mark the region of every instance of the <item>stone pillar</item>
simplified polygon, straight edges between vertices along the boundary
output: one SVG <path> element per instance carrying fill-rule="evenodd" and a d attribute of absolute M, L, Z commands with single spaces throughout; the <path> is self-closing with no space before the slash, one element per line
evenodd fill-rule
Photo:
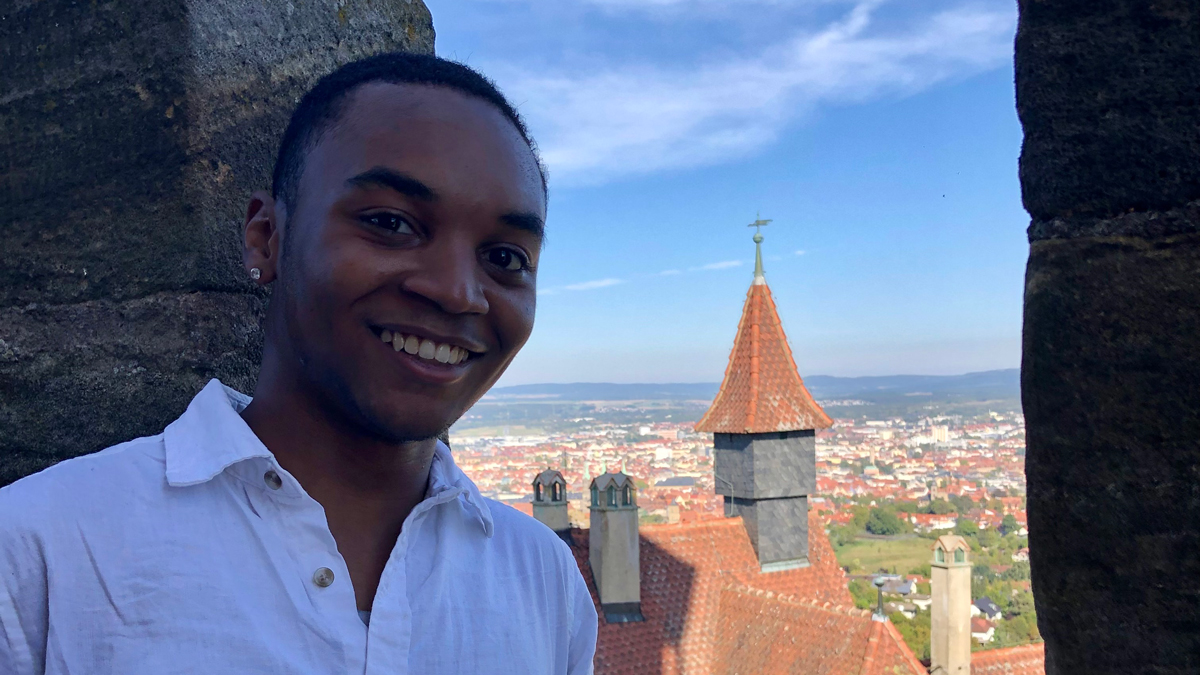
<path fill-rule="evenodd" d="M 1022 0 L 1016 46 L 1016 103 L 1025 134 L 1020 169 L 1024 203 L 1032 218 L 1025 295 L 1022 389 L 1028 440 L 1027 468 L 1033 584 L 1048 673 L 1179 673 L 1200 671 L 1200 181 L 1200 3 L 1196 0 Z"/>
<path fill-rule="evenodd" d="M 969 558 L 969 546 L 963 538 L 952 535 L 943 535 L 935 541 L 931 566 L 930 675 L 970 675 L 971 651 L 971 564 Z"/>
<path fill-rule="evenodd" d="M 63 459 L 141 435 L 158 433 L 212 376 L 245 391 L 253 387 L 260 350 L 259 324 L 265 298 L 248 283 L 240 263 L 240 229 L 250 192 L 267 187 L 279 137 L 298 98 L 318 77 L 355 58 L 390 50 L 433 51 L 432 17 L 420 0 L 195 0 L 59 2 L 16 1 L 0 11 L 0 210 L 0 486 Z"/>
<path fill-rule="evenodd" d="M 606 623 L 641 622 L 643 618 L 640 609 L 640 540 L 638 530 L 638 510 L 635 487 L 631 478 L 623 473 L 606 473 L 592 480 L 589 490 L 590 498 L 589 562 Z"/>

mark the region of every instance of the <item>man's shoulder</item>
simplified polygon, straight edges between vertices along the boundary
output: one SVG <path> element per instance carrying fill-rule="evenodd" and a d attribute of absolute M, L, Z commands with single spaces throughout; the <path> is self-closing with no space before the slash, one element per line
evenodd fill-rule
<path fill-rule="evenodd" d="M 103 507 L 111 508 L 115 502 L 153 490 L 160 490 L 165 481 L 165 453 L 161 434 L 136 439 L 90 454 L 66 460 L 17 481 L 0 489 L 0 522 L 15 525 L 16 521 L 41 522 L 48 516 L 62 516 L 69 512 L 84 513 Z"/>
<path fill-rule="evenodd" d="M 574 557 L 566 543 L 549 527 L 532 517 L 502 502 L 485 498 L 492 517 L 494 536 L 504 544 L 539 550 L 546 555 L 551 555 L 558 559 L 560 563 L 575 566 Z"/>

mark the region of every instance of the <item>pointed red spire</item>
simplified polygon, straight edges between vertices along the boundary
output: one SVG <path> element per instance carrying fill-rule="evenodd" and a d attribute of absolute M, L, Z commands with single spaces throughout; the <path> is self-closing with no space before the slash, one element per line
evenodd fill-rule
<path fill-rule="evenodd" d="M 694 428 L 701 432 L 746 434 L 829 428 L 833 423 L 807 390 L 799 374 L 768 287 L 760 271 L 749 290 L 723 382 L 713 404 Z"/>

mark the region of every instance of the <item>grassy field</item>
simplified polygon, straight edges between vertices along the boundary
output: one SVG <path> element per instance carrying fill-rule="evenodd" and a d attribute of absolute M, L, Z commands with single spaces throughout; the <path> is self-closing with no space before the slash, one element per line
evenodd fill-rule
<path fill-rule="evenodd" d="M 890 539 L 872 539 L 860 538 L 848 545 L 836 548 L 836 555 L 839 565 L 852 567 L 852 571 L 873 572 L 884 569 L 901 574 L 905 574 L 932 561 L 931 540 L 915 537 Z"/>

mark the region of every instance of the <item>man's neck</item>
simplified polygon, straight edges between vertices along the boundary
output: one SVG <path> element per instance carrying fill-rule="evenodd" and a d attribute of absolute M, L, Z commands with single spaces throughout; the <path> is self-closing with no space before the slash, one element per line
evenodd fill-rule
<path fill-rule="evenodd" d="M 406 512 L 423 499 L 437 439 L 400 443 L 391 442 L 363 432 L 333 411 L 302 383 L 281 382 L 282 378 L 260 377 L 253 400 L 242 413 L 243 418 L 284 469 L 293 475 L 313 498 L 329 509 L 327 502 L 358 502 L 362 507 L 373 503 L 386 510 L 399 508 Z"/>

